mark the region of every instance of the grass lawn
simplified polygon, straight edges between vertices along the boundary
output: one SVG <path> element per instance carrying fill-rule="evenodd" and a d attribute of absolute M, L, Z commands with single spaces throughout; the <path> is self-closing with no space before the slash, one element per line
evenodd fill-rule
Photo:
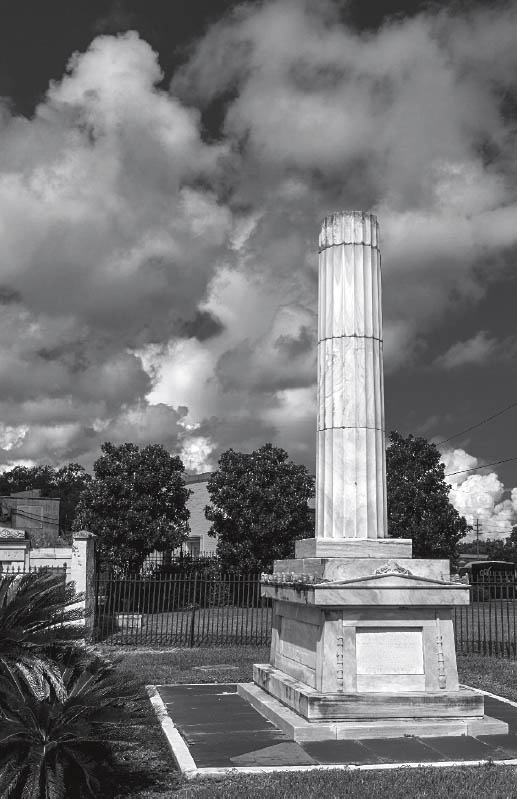
<path fill-rule="evenodd" d="M 452 799 L 513 799 L 517 794 L 517 769 L 493 765 L 466 768 L 418 769 L 375 772 L 322 771 L 256 776 L 228 776 L 220 780 L 198 780 L 186 783 L 174 770 L 173 762 L 163 735 L 149 704 L 144 702 L 141 710 L 134 719 L 130 745 L 117 747 L 117 759 L 121 766 L 119 799 L 209 799 L 246 797 L 274 797 L 290 799 L 336 798 L 361 799 L 368 795 L 393 799 Z M 250 681 L 253 663 L 268 661 L 269 647 L 234 646 L 173 650 L 103 647 L 104 651 L 122 656 L 121 669 L 133 673 L 145 684 L 220 682 Z M 458 655 L 459 678 L 464 683 L 517 700 L 516 661 L 474 655 Z M 117 725 L 113 725 L 113 737 L 117 738 Z"/>

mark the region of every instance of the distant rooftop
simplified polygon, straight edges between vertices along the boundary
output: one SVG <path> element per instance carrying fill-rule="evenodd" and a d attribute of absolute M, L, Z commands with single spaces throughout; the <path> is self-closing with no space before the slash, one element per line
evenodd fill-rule
<path fill-rule="evenodd" d="M 185 484 L 190 484 L 206 482 L 209 478 L 214 472 L 205 472 L 200 474 L 188 475 L 184 475 Z"/>

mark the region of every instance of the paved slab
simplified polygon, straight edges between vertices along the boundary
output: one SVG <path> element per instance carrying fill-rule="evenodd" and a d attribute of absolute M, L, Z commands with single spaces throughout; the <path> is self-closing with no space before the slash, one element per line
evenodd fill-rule
<path fill-rule="evenodd" d="M 398 762 L 435 762 L 449 759 L 446 755 L 430 747 L 427 743 L 428 739 L 421 739 L 413 737 L 402 737 L 404 738 L 382 739 L 372 739 L 367 741 L 363 741 L 363 745 L 370 751 L 374 752 L 382 761 L 387 763 Z"/>
<path fill-rule="evenodd" d="M 304 743 L 302 748 L 313 757 L 316 762 L 320 764 L 367 764 L 382 763 L 381 758 L 373 751 L 367 748 L 358 741 L 350 740 L 334 740 L 330 741 L 321 741 Z"/>
<path fill-rule="evenodd" d="M 346 740 L 314 742 L 298 744 L 262 716 L 237 694 L 236 683 L 155 686 L 158 700 L 153 703 L 166 733 L 163 718 L 167 719 L 169 730 L 173 728 L 175 741 L 182 740 L 183 751 L 190 756 L 188 774 L 216 773 L 226 769 L 250 771 L 339 767 L 360 768 L 392 768 L 398 765 L 465 763 L 491 760 L 497 762 L 517 761 L 517 704 L 493 695 L 485 695 L 485 713 L 505 721 L 510 725 L 510 735 L 497 735 L 420 738 L 410 736 L 390 739 Z M 172 739 L 169 743 L 178 764 Z"/>
<path fill-rule="evenodd" d="M 295 742 L 287 741 L 286 742 L 270 746 L 235 757 L 231 758 L 232 763 L 236 766 L 246 766 L 250 767 L 261 766 L 276 766 L 317 765 L 318 761 L 313 758 L 298 745 Z"/>

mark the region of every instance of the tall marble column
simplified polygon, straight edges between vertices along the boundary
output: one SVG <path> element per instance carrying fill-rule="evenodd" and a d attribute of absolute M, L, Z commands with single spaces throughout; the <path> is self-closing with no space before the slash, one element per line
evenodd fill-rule
<path fill-rule="evenodd" d="M 485 716 L 482 695 L 459 685 L 456 661 L 452 608 L 469 604 L 469 586 L 451 579 L 448 560 L 412 560 L 411 540 L 387 537 L 386 511 L 380 262 L 377 218 L 367 213 L 339 213 L 325 218 L 320 239 L 318 389 L 317 537 L 296 541 L 294 559 L 274 561 L 273 573 L 263 575 L 261 595 L 272 601 L 273 622 L 270 664 L 254 664 L 254 685 L 239 685 L 237 692 L 296 741 L 451 735 L 506 734 L 507 723 Z"/>
<path fill-rule="evenodd" d="M 319 245 L 318 374 L 317 468 L 316 475 L 316 539 L 379 539 L 387 537 L 382 336 L 381 278 L 378 222 L 373 214 L 353 212 L 332 214 L 323 221 Z"/>

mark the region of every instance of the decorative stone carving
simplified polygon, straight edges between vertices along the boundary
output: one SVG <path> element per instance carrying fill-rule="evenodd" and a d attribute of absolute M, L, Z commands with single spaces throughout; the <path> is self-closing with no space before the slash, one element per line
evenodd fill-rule
<path fill-rule="evenodd" d="M 261 583 L 267 585 L 298 585 L 302 586 L 307 585 L 312 585 L 316 583 L 324 582 L 321 577 L 317 577 L 311 574 L 305 573 L 283 572 L 275 572 L 271 574 L 267 573 L 261 573 Z"/>
<path fill-rule="evenodd" d="M 374 576 L 383 575 L 385 576 L 390 575 L 398 575 L 413 576 L 413 573 L 408 569 L 401 566 L 394 560 L 390 559 L 384 566 L 377 568 L 374 572 Z"/>

